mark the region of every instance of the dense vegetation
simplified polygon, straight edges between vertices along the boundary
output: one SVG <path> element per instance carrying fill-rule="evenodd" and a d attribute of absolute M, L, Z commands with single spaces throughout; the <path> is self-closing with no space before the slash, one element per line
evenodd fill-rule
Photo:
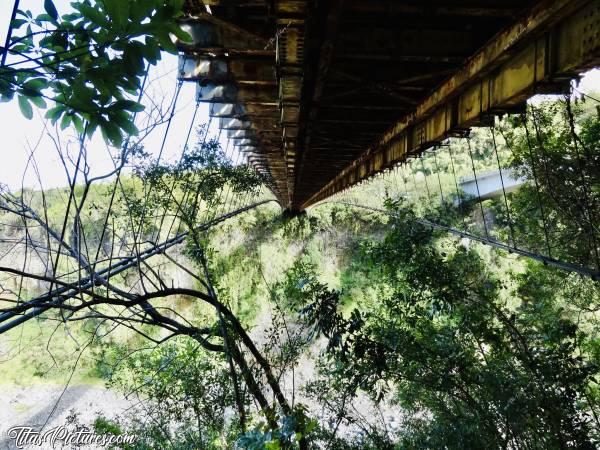
<path fill-rule="evenodd" d="M 55 336 L 53 358 L 37 358 L 33 377 L 62 376 L 72 370 L 73 341 L 93 334 L 79 376 L 106 380 L 110 387 L 144 400 L 145 414 L 135 413 L 116 422 L 100 416 L 96 422 L 97 430 L 118 433 L 131 430 L 143 436 L 136 448 L 275 448 L 301 446 L 332 448 L 594 448 L 598 445 L 598 377 L 600 358 L 597 319 L 600 291 L 595 281 L 438 232 L 418 222 L 423 217 L 460 225 L 476 219 L 477 203 L 466 204 L 462 216 L 444 203 L 413 209 L 401 191 L 387 190 L 386 213 L 360 210 L 345 204 L 325 204 L 297 217 L 282 216 L 276 205 L 266 205 L 232 219 L 171 256 L 202 274 L 202 255 L 193 250 L 204 247 L 216 295 L 235 315 L 263 353 L 290 402 L 290 411 L 254 409 L 251 393 L 238 378 L 237 389 L 226 353 L 207 351 L 191 337 L 180 336 L 150 347 L 146 337 L 92 318 L 73 324 L 63 338 Z M 124 179 L 126 195 L 116 203 L 113 225 L 127 239 L 127 217 L 137 218 L 135 230 L 146 220 L 131 205 L 152 201 L 152 210 L 170 210 L 189 229 L 200 209 L 217 207 L 215 192 L 226 182 L 238 185 L 241 192 L 261 181 L 229 165 L 216 142 L 203 140 L 180 164 L 155 167 L 140 164 L 133 180 Z M 212 324 L 218 330 L 219 319 L 212 308 L 183 294 L 161 303 L 194 324 Z M 110 189 L 102 183 L 90 190 L 83 233 L 99 245 L 98 213 L 109 198 Z M 512 217 L 530 216 L 539 197 L 550 188 L 541 178 L 541 191 L 525 187 L 509 196 Z M 57 190 L 44 193 L 24 192 L 34 209 L 45 204 L 51 226 L 60 222 L 64 194 Z M 597 155 L 597 118 L 580 109 L 579 136 L 591 155 Z M 512 123 L 513 168 L 527 175 L 526 162 L 517 157 L 531 150 L 519 129 L 523 121 Z M 483 204 L 496 218 L 493 224 L 498 235 L 510 236 L 509 224 L 502 220 L 503 202 L 488 200 Z M 28 354 L 42 353 L 54 322 L 44 320 L 24 329 L 26 342 L 36 329 L 47 331 Z M 553 241 L 563 255 L 593 261 L 593 254 L 557 241 Z M 555 126 L 548 136 L 548 152 L 566 148 L 559 138 L 570 130 Z M 565 229 L 573 215 L 560 207 L 552 219 L 556 230 Z M 353 194 L 361 202 L 368 202 L 379 188 L 367 184 Z M 158 238 L 155 219 L 143 227 L 143 240 Z M 141 328 L 146 335 L 159 340 L 165 333 L 150 324 Z M 565 163 L 552 165 L 553 170 L 572 173 Z M 15 233 L 6 212 L 4 233 Z M 534 245 L 539 234 L 521 232 Z M 246 369 L 258 375 L 260 370 L 253 361 Z M 237 413 L 241 396 L 245 425 Z M 165 258 L 157 265 L 167 277 Z M 542 112 L 556 114 L 554 102 Z M 189 195 L 191 185 L 198 187 L 199 196 Z M 597 187 L 596 179 L 586 173 L 586 181 Z M 34 296 L 42 287 L 26 286 Z M 586 227 L 576 229 L 587 238 Z M 171 267 L 172 279 L 180 269 Z M 119 282 L 129 283 L 127 274 Z"/>
<path fill-rule="evenodd" d="M 258 327 L 256 336 L 283 384 L 295 375 L 306 381 L 302 386 L 291 384 L 301 412 L 280 418 L 276 430 L 256 416 L 252 430 L 239 437 L 235 421 L 203 423 L 197 407 L 189 408 L 191 397 L 199 406 L 219 395 L 221 407 L 235 408 L 223 385 L 226 361 L 190 351 L 187 342 L 176 343 L 131 360 L 127 368 L 108 373 L 122 387 L 140 386 L 146 396 L 166 407 L 156 410 L 156 422 L 173 420 L 172 403 L 187 412 L 177 416 L 183 430 L 194 430 L 187 443 L 202 440 L 204 446 L 217 448 L 231 441 L 244 448 L 275 448 L 291 446 L 299 429 L 307 433 L 309 445 L 332 448 L 595 448 L 599 441 L 597 376 L 599 368 L 597 314 L 600 292 L 596 281 L 460 240 L 424 225 L 402 195 L 386 200 L 389 214 L 359 211 L 348 205 L 324 205 L 292 219 L 280 217 L 276 210 L 258 210 L 212 234 L 210 260 L 220 298 L 226 298 L 248 325 Z M 597 156 L 597 117 L 579 110 L 581 133 L 572 134 L 568 120 L 565 127 L 546 128 L 547 153 L 562 151 L 563 164 L 551 165 L 555 178 L 572 171 L 564 160 L 576 165 L 576 141 Z M 513 217 L 530 217 L 541 195 L 551 195 L 550 172 L 536 191 L 528 185 L 508 197 Z M 523 156 L 530 152 L 522 120 L 505 125 L 512 147 L 511 167 L 532 179 Z M 168 354 L 189 361 L 191 387 L 206 379 L 215 379 L 212 392 L 188 391 L 189 378 L 181 379 L 181 371 L 160 370 Z M 506 204 L 494 200 L 485 202 L 485 209 L 496 212 L 495 232 L 508 237 L 511 230 L 499 211 Z M 461 225 L 465 217 L 447 214 L 448 205 L 427 208 L 426 217 Z M 554 240 L 555 252 L 593 262 L 593 255 Z M 553 217 L 553 229 L 565 229 L 574 214 L 559 208 Z M 552 102 L 535 111 L 555 118 L 566 104 Z M 150 441 L 171 442 L 181 434 L 163 434 L 153 426 Z M 354 194 L 364 202 L 372 197 L 373 186 L 366 186 Z M 142 382 L 139 372 L 157 374 L 155 383 Z M 540 237 L 537 233 L 520 232 L 533 246 Z M 593 174 L 584 173 L 587 184 L 598 186 Z M 464 215 L 471 217 L 479 207 L 471 203 Z M 576 230 L 589 239 L 584 226 Z"/>

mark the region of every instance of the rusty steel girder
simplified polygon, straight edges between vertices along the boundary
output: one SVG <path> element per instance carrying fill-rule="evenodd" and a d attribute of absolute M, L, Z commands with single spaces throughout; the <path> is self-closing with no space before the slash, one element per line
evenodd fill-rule
<path fill-rule="evenodd" d="M 201 12 L 181 20 L 181 27 L 189 33 L 192 39 L 191 43 L 177 42 L 183 53 L 180 57 L 179 68 L 179 80 L 197 82 L 197 101 L 210 103 L 209 116 L 218 118 L 219 128 L 227 131 L 227 136 L 233 140 L 237 150 L 253 154 L 253 163 L 257 169 L 266 170 L 272 179 L 276 194 L 282 203 L 290 201 L 285 178 L 286 174 L 273 159 L 273 147 L 269 134 L 275 130 L 281 133 L 279 126 L 278 91 L 275 74 L 275 49 L 266 49 L 268 42 L 265 38 L 207 13 Z M 281 146 L 279 146 L 279 158 L 282 158 Z"/>
<path fill-rule="evenodd" d="M 414 112 L 405 116 L 395 124 L 358 158 L 299 207 L 303 209 L 401 162 L 451 135 L 454 131 L 487 124 L 489 116 L 513 110 L 535 93 L 565 93 L 571 80 L 583 72 L 600 64 L 600 0 L 586 1 L 555 0 L 540 3 L 525 17 L 502 32 L 469 59 L 465 65 L 430 95 L 418 104 Z"/>
<path fill-rule="evenodd" d="M 301 210 L 390 167 L 459 131 L 487 123 L 492 115 L 519 109 L 533 93 L 563 93 L 569 81 L 585 70 L 600 63 L 600 0 L 505 0 L 493 4 L 487 1 L 421 3 L 410 0 L 325 0 L 313 3 L 306 0 L 186 0 L 188 16 L 180 23 L 193 37 L 193 42 L 177 44 L 184 55 L 180 64 L 180 79 L 198 83 L 199 100 L 209 102 L 211 116 L 216 118 L 236 147 L 245 149 L 253 166 L 273 179 L 273 189 L 282 206 Z"/>

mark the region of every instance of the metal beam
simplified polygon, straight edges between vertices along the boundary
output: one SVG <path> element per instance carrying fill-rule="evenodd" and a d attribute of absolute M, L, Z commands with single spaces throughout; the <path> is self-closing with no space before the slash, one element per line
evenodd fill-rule
<path fill-rule="evenodd" d="M 308 112 L 306 120 L 303 129 L 303 139 L 300 140 L 303 148 L 296 162 L 297 168 L 294 189 L 303 182 L 302 178 L 303 172 L 307 157 L 307 154 L 311 152 L 311 137 L 315 119 L 317 118 L 319 106 L 333 56 L 339 28 L 339 24 L 343 9 L 345 0 L 332 0 L 326 19 L 325 26 L 326 27 L 319 53 L 319 58 L 312 97 L 306 101 L 303 106 Z M 292 208 L 297 207 L 295 195 L 292 195 Z"/>
<path fill-rule="evenodd" d="M 385 53 L 359 53 L 353 52 L 336 55 L 336 58 L 343 61 L 346 60 L 361 63 L 385 62 L 404 63 L 420 63 L 443 64 L 459 64 L 463 62 L 465 58 L 458 56 L 444 56 L 422 55 L 396 55 Z"/>
<path fill-rule="evenodd" d="M 264 49 L 267 43 L 267 39 L 219 18 L 213 15 L 205 13 L 201 13 L 194 17 L 186 17 L 180 20 L 180 25 L 183 30 L 189 33 L 192 39 L 190 44 L 179 41 L 177 43 L 183 50 L 202 49 L 214 47 L 225 48 L 237 48 L 259 50 Z"/>
<path fill-rule="evenodd" d="M 509 19 L 514 17 L 518 9 L 513 7 L 464 7 L 452 5 L 453 6 L 434 6 L 429 4 L 419 5 L 409 5 L 402 2 L 393 1 L 391 2 L 352 0 L 348 6 L 353 12 L 366 13 L 395 14 L 425 14 L 454 16 L 506 18 Z"/>
<path fill-rule="evenodd" d="M 555 0 L 538 2 L 528 15 L 499 34 L 483 48 L 468 59 L 465 65 L 416 107 L 414 112 L 404 117 L 393 126 L 371 147 L 311 197 L 302 203 L 301 210 L 309 206 L 401 162 L 451 135 L 455 131 L 483 124 L 490 115 L 510 111 L 536 93 L 563 93 L 570 80 L 585 71 L 600 64 L 600 0 L 584 1 Z"/>

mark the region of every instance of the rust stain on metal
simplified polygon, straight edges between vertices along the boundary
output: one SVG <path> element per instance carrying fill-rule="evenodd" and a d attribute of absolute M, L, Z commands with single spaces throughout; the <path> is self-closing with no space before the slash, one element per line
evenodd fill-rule
<path fill-rule="evenodd" d="M 194 44 L 179 46 L 183 52 L 181 78 L 204 85 L 199 90 L 201 100 L 211 102 L 211 115 L 219 118 L 235 144 L 247 154 L 253 166 L 271 179 L 271 186 L 283 206 L 300 210 L 379 172 L 457 131 L 484 123 L 492 115 L 515 108 L 534 92 L 558 92 L 578 73 L 600 62 L 600 0 L 506 0 L 500 3 L 472 0 L 468 5 L 421 5 L 413 1 L 393 0 L 364 1 L 356 0 L 186 0 L 182 25 L 192 32 Z"/>

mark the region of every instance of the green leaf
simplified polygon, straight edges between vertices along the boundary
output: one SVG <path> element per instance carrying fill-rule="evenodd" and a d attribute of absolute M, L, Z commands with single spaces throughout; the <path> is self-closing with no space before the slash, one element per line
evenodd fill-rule
<path fill-rule="evenodd" d="M 83 122 L 81 118 L 75 115 L 74 114 L 71 118 L 74 126 L 78 133 L 80 133 L 80 134 L 84 132 L 84 127 Z"/>
<path fill-rule="evenodd" d="M 98 121 L 94 115 L 90 115 L 88 119 L 88 125 L 86 131 L 86 135 L 89 139 L 90 138 L 92 137 L 98 125 Z"/>
<path fill-rule="evenodd" d="M 28 22 L 27 21 L 23 19 L 15 19 L 11 22 L 11 26 L 15 29 L 19 28 L 20 27 L 24 24 Z"/>
<path fill-rule="evenodd" d="M 70 125 L 71 121 L 71 117 L 69 114 L 65 114 L 62 119 L 60 125 L 61 130 L 63 130 L 67 128 Z"/>
<path fill-rule="evenodd" d="M 109 122 L 104 122 L 100 124 L 100 125 L 103 136 L 106 142 L 111 144 L 116 147 L 120 147 L 122 143 L 122 136 L 119 128 L 115 125 Z"/>
<path fill-rule="evenodd" d="M 131 75 L 135 75 L 144 71 L 145 65 L 144 63 L 143 46 L 141 43 L 133 42 L 126 47 L 123 55 L 123 59 L 125 64 L 125 69 L 127 73 Z"/>
<path fill-rule="evenodd" d="M 17 11 L 17 15 L 20 15 L 26 17 L 31 18 L 33 17 L 31 11 L 27 10 L 23 11 L 25 10 L 18 9 Z"/>
<path fill-rule="evenodd" d="M 134 136 L 138 135 L 138 130 L 136 126 L 130 121 L 124 121 L 119 123 L 119 127 L 125 132 L 129 135 Z"/>
<path fill-rule="evenodd" d="M 69 45 L 68 39 L 66 34 L 59 31 L 56 31 L 51 35 L 50 42 L 53 46 L 63 48 L 61 49 L 66 49 Z"/>
<path fill-rule="evenodd" d="M 176 12 L 180 12 L 182 9 L 185 2 L 185 0 L 171 0 L 170 3 L 173 8 L 175 11 Z"/>
<path fill-rule="evenodd" d="M 64 106 L 60 105 L 57 106 L 52 108 L 47 111 L 45 115 L 46 118 L 51 120 L 53 125 L 54 125 L 63 112 L 64 110 Z"/>
<path fill-rule="evenodd" d="M 44 7 L 46 12 L 52 19 L 57 20 L 58 18 L 58 12 L 55 7 L 52 0 L 45 0 L 44 3 Z"/>
<path fill-rule="evenodd" d="M 310 420 L 305 429 L 305 434 L 308 434 L 314 430 L 318 426 L 318 422 L 315 420 Z"/>
<path fill-rule="evenodd" d="M 49 22 L 56 23 L 56 20 L 52 18 L 49 14 L 43 13 L 44 14 L 39 14 L 35 19 L 36 23 L 41 26 L 42 22 Z"/>
<path fill-rule="evenodd" d="M 145 45 L 146 44 L 143 48 L 144 53 L 144 57 L 154 66 L 160 58 L 160 49 L 155 38 L 146 35 L 145 41 Z"/>
<path fill-rule="evenodd" d="M 137 135 L 138 131 L 132 120 L 131 116 L 127 112 L 123 110 L 114 111 L 109 115 L 109 119 L 126 133 L 129 135 Z"/>
<path fill-rule="evenodd" d="M 16 44 L 11 47 L 11 51 L 13 52 L 24 53 L 28 51 L 29 50 L 29 46 L 25 44 Z"/>
<path fill-rule="evenodd" d="M 41 78 L 37 78 L 29 80 L 28 81 L 24 83 L 23 88 L 30 90 L 37 91 L 39 91 L 47 86 L 47 82 L 45 79 Z"/>
<path fill-rule="evenodd" d="M 64 14 L 62 17 L 62 21 L 65 22 L 65 21 L 70 22 L 76 20 L 77 20 L 80 18 L 80 14 L 78 13 L 73 13 L 69 14 Z"/>
<path fill-rule="evenodd" d="M 156 33 L 156 37 L 158 40 L 162 48 L 166 51 L 173 54 L 177 54 L 177 49 L 176 45 L 172 41 L 169 33 L 165 30 L 157 29 Z"/>
<path fill-rule="evenodd" d="M 171 33 L 175 35 L 178 39 L 179 40 L 185 43 L 193 43 L 191 35 L 182 29 L 179 25 L 176 24 L 171 27 L 170 28 Z"/>
<path fill-rule="evenodd" d="M 38 96 L 31 96 L 33 97 L 29 97 L 30 102 L 34 104 L 37 107 L 43 109 L 45 109 L 47 105 L 46 104 L 45 100 L 42 97 Z"/>
<path fill-rule="evenodd" d="M 30 120 L 33 118 L 33 110 L 31 106 L 27 97 L 23 96 L 19 95 L 21 96 L 18 96 L 18 103 L 21 111 L 24 116 L 25 117 Z"/>
<path fill-rule="evenodd" d="M 281 448 L 280 444 L 278 440 L 271 440 L 273 441 L 265 442 L 264 446 L 265 450 L 280 450 Z"/>
<path fill-rule="evenodd" d="M 139 23 L 142 19 L 150 16 L 155 7 L 155 2 L 152 0 L 137 0 L 136 2 L 132 2 L 131 7 L 131 15 L 132 21 Z"/>
<path fill-rule="evenodd" d="M 144 110 L 144 106 L 139 103 L 136 102 L 131 100 L 120 100 L 116 102 L 109 108 L 118 110 L 123 109 L 134 112 L 140 112 Z"/>
<path fill-rule="evenodd" d="M 104 0 L 104 5 L 107 13 L 109 17 L 118 28 L 123 28 L 127 22 L 129 18 L 129 1 L 117 0 Z"/>
<path fill-rule="evenodd" d="M 21 38 L 21 43 L 28 45 L 33 45 L 33 40 L 32 35 L 33 33 L 32 28 L 30 24 L 28 24 L 26 28 L 26 33 L 24 38 Z M 17 39 L 19 38 L 15 38 L 12 40 Z"/>
<path fill-rule="evenodd" d="M 4 103 L 7 102 L 11 101 L 13 99 L 14 93 L 13 91 L 8 91 L 10 92 L 7 92 L 0 94 L 0 102 Z"/>
<path fill-rule="evenodd" d="M 86 85 L 86 81 L 80 76 L 74 80 L 72 85 L 73 91 L 73 96 L 79 101 L 83 103 L 89 103 L 93 98 L 95 93 L 94 89 Z"/>
<path fill-rule="evenodd" d="M 81 12 L 82 15 L 92 23 L 101 27 L 106 28 L 110 25 L 109 24 L 104 15 L 94 8 L 88 5 L 84 4 L 73 5 Z"/>

